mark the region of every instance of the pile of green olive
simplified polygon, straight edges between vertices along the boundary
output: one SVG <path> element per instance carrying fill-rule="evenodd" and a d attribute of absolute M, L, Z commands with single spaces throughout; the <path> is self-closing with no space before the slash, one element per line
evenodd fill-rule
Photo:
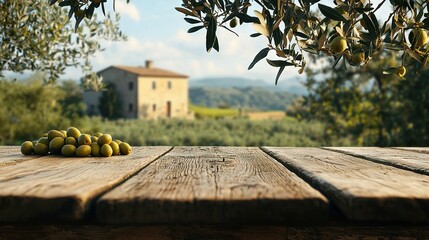
<path fill-rule="evenodd" d="M 25 141 L 21 146 L 21 150 L 22 154 L 27 155 L 35 154 L 36 155 L 46 155 L 50 154 L 57 155 L 61 155 L 67 157 L 86 157 L 90 156 L 97 157 L 107 157 L 121 155 L 129 155 L 131 152 L 131 148 L 129 144 L 117 139 L 112 139 L 111 134 L 96 133 L 92 135 L 88 134 L 82 134 L 80 130 L 74 127 L 71 127 L 66 130 L 51 130 L 43 135 L 40 139 L 33 141 Z"/>

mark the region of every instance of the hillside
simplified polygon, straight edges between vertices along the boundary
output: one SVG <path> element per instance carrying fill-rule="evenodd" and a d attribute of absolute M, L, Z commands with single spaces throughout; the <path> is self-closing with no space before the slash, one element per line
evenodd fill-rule
<path fill-rule="evenodd" d="M 291 104 L 293 100 L 298 96 L 296 95 L 285 92 L 273 91 L 265 88 L 257 87 L 238 88 L 236 87 L 230 88 L 208 87 L 195 87 L 189 89 L 189 97 L 192 104 L 214 108 L 217 107 L 243 108 L 247 109 L 264 110 L 285 110 L 287 105 Z"/>
<path fill-rule="evenodd" d="M 263 88 L 271 91 L 280 92 L 286 92 L 295 94 L 300 95 L 306 94 L 306 90 L 300 82 L 300 79 L 292 79 L 279 81 L 277 87 L 273 82 L 269 82 L 261 80 L 254 80 L 245 78 L 231 77 L 219 77 L 215 78 L 192 79 L 189 83 L 190 88 L 250 88 Z"/>

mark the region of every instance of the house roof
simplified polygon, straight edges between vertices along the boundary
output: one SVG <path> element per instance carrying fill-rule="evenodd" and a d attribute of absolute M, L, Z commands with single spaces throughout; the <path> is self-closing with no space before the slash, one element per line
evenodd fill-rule
<path fill-rule="evenodd" d="M 171 71 L 153 67 L 148 68 L 144 67 L 140 67 L 124 66 L 115 65 L 108 68 L 114 67 L 112 68 L 115 68 L 120 69 L 128 72 L 133 73 L 139 76 L 148 77 L 162 77 L 181 78 L 188 78 L 189 76 L 182 74 L 176 73 Z M 101 72 L 104 71 L 103 69 Z"/>

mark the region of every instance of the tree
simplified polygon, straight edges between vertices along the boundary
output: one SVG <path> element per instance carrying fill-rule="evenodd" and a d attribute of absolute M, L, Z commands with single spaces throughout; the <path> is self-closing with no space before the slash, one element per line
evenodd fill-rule
<path fill-rule="evenodd" d="M 429 70 L 424 70 L 419 77 L 414 71 L 409 71 L 404 77 L 384 75 L 378 70 L 397 63 L 401 60 L 397 56 L 384 54 L 375 56 L 371 62 L 360 68 L 348 67 L 343 63 L 333 69 L 327 64 L 324 68 L 316 70 L 309 68 L 307 70 L 309 77 L 305 84 L 309 93 L 303 100 L 299 106 L 295 106 L 293 114 L 299 115 L 303 119 L 312 119 L 316 118 L 326 124 L 325 136 L 331 139 L 342 137 L 352 136 L 356 144 L 361 145 L 394 146 L 427 146 L 429 142 L 429 107 L 427 95 L 429 86 L 427 80 Z"/>
<path fill-rule="evenodd" d="M 262 36 L 267 39 L 267 46 L 259 52 L 249 66 L 250 70 L 258 61 L 267 57 L 269 52 L 273 51 L 278 56 L 277 60 L 267 59 L 268 63 L 274 67 L 279 68 L 276 81 L 287 66 L 299 67 L 299 73 L 303 73 L 306 63 L 303 52 L 315 55 L 323 53 L 333 57 L 335 66 L 344 57 L 350 65 L 359 65 L 369 62 L 373 57 L 386 49 L 390 51 L 399 51 L 402 55 L 402 62 L 400 66 L 388 66 L 384 73 L 403 75 L 408 67 L 419 70 L 423 69 L 426 64 L 429 53 L 427 45 L 427 32 L 429 28 L 428 1 L 420 0 L 389 0 L 392 10 L 387 19 L 380 22 L 376 15 L 380 8 L 387 3 L 383 0 L 377 5 L 370 1 L 364 0 L 335 0 L 332 6 L 320 4 L 318 0 L 253 0 L 182 0 L 182 6 L 175 8 L 185 15 L 185 21 L 193 25 L 187 32 L 191 33 L 203 29 L 207 30 L 205 43 L 207 51 L 214 49 L 219 51 L 220 44 L 216 34 L 219 27 L 232 31 L 239 19 L 239 24 L 248 23 L 253 25 L 257 33 L 250 35 L 254 37 Z M 102 6 L 104 13 L 104 4 L 108 0 L 51 0 L 52 5 L 57 2 L 61 6 L 70 6 L 70 14 L 91 16 L 95 8 Z M 253 2 L 261 11 L 255 10 L 253 15 L 248 13 Z"/>
<path fill-rule="evenodd" d="M 63 116 L 68 119 L 70 119 L 72 123 L 76 122 L 86 114 L 86 105 L 83 101 L 83 90 L 80 84 L 73 80 L 67 80 L 61 82 L 60 89 L 65 92 L 64 98 L 60 101 L 62 109 Z"/>
<path fill-rule="evenodd" d="M 20 1 L 4 0 L 0 0 L 0 44 L 0 76 L 3 71 L 9 71 L 21 73 L 27 70 L 33 71 L 38 70 L 48 73 L 48 80 L 52 82 L 59 78 L 66 68 L 72 66 L 76 67 L 80 66 L 84 75 L 91 77 L 86 79 L 86 85 L 96 88 L 100 87 L 95 74 L 91 74 L 92 68 L 89 58 L 97 52 L 103 50 L 99 42 L 101 39 L 118 41 L 127 39 L 118 28 L 119 14 L 114 19 L 109 16 L 100 21 L 95 14 L 91 19 L 84 19 L 85 24 L 79 27 L 73 26 L 71 21 L 68 20 L 73 16 L 67 13 L 65 9 L 51 8 L 47 0 L 24 0 Z M 79 11 L 74 14 L 78 23 L 83 20 L 82 15 Z"/>
<path fill-rule="evenodd" d="M 65 97 L 65 93 L 57 86 L 54 84 L 45 85 L 43 81 L 43 75 L 39 74 L 35 74 L 26 80 L 20 81 L 11 81 L 0 79 L 0 100 L 2 104 L 0 104 L 0 144 L 17 144 L 23 140 L 34 140 L 39 138 L 41 134 L 49 129 L 56 129 L 62 126 L 66 126 L 69 124 L 68 119 L 64 118 L 62 114 L 62 106 L 58 103 Z"/>
<path fill-rule="evenodd" d="M 121 108 L 122 108 L 121 100 L 117 92 L 116 88 L 114 84 L 108 84 L 104 90 L 103 91 L 101 96 L 99 100 L 99 109 L 102 116 L 111 119 L 117 119 L 123 117 L 122 114 Z"/>

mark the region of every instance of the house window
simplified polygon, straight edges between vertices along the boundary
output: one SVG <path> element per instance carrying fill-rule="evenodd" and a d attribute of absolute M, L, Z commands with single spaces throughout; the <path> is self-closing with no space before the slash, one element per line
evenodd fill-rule
<path fill-rule="evenodd" d="M 172 87 L 172 82 L 170 81 L 168 81 L 168 89 L 171 89 Z"/>
<path fill-rule="evenodd" d="M 134 88 L 134 83 L 133 82 L 129 82 L 129 90 L 133 90 Z"/>
<path fill-rule="evenodd" d="M 130 102 L 128 108 L 130 113 L 131 112 L 133 111 L 133 104 L 131 103 Z"/>
<path fill-rule="evenodd" d="M 152 107 L 152 108 L 155 113 L 156 109 L 156 104 L 153 104 Z"/>
<path fill-rule="evenodd" d="M 152 89 L 154 89 L 155 91 L 156 87 L 156 82 L 154 80 L 152 83 Z"/>

